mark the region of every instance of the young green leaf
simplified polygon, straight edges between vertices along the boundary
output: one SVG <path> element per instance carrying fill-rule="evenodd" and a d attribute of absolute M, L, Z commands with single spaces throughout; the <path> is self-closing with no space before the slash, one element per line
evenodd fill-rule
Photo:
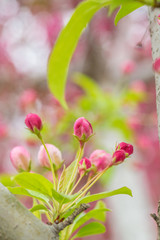
<path fill-rule="evenodd" d="M 59 202 L 60 203 L 64 204 L 72 201 L 78 197 L 78 194 L 71 195 L 67 195 L 60 193 L 53 189 L 52 190 L 52 194 L 53 198 Z"/>
<path fill-rule="evenodd" d="M 105 212 L 107 211 L 111 211 L 110 210 L 105 208 L 103 209 L 94 209 L 81 216 L 82 217 L 77 220 L 75 219 L 74 227 L 73 228 L 73 232 L 78 229 L 78 228 L 89 220 L 91 219 L 102 220 L 100 219 L 104 220 L 104 216 L 103 218 Z M 101 219 L 101 215 L 102 213 L 102 217 Z"/>
<path fill-rule="evenodd" d="M 46 197 L 48 196 L 44 195 L 41 193 L 31 190 L 20 187 L 8 187 L 8 189 L 10 192 L 14 194 L 27 196 L 41 200 L 47 203 L 49 202 L 50 198 L 51 197 Z"/>
<path fill-rule="evenodd" d="M 81 34 L 84 29 L 92 18 L 95 13 L 103 7 L 108 5 L 113 1 L 109 0 L 89 0 L 83 2 L 79 4 L 65 28 L 62 30 L 50 56 L 48 64 L 48 83 L 50 90 L 54 95 L 60 102 L 64 108 L 67 108 L 67 106 L 64 95 L 67 75 L 70 61 L 71 61 L 72 56 L 76 47 Z"/>
<path fill-rule="evenodd" d="M 130 189 L 126 187 L 121 187 L 123 188 L 120 188 L 110 192 L 104 192 L 96 194 L 90 195 L 91 196 L 86 196 L 82 198 L 77 201 L 77 205 L 79 205 L 83 203 L 87 203 L 94 202 L 94 201 L 102 199 L 108 197 L 120 194 L 126 194 L 132 196 L 132 193 Z"/>
<path fill-rule="evenodd" d="M 73 236 L 72 240 L 74 239 L 83 237 L 88 236 L 100 234 L 105 232 L 106 230 L 105 231 L 105 226 L 102 224 L 98 222 L 91 222 L 80 229 L 75 236 Z"/>
<path fill-rule="evenodd" d="M 131 1 L 130 2 L 126 2 L 123 4 L 121 6 L 115 18 L 115 24 L 116 26 L 118 22 L 124 17 L 135 10 L 145 5 L 139 2 L 135 2 Z"/>
<path fill-rule="evenodd" d="M 44 211 L 48 211 L 48 210 L 44 205 L 40 204 L 39 204 L 35 206 L 30 209 L 30 210 L 32 213 L 36 211 L 43 210 Z"/>
<path fill-rule="evenodd" d="M 62 192 L 63 186 L 65 182 L 64 183 L 66 172 L 65 166 L 64 164 L 63 170 L 60 177 L 58 184 L 58 186 L 57 190 L 60 192 Z"/>
<path fill-rule="evenodd" d="M 42 193 L 44 195 L 52 197 L 52 193 L 53 185 L 51 182 L 41 175 L 36 173 L 31 173 L 25 172 L 21 173 L 20 173 L 14 177 L 15 182 L 24 188 L 36 191 L 37 192 Z"/>
<path fill-rule="evenodd" d="M 63 186 L 61 188 L 61 192 L 65 192 L 65 191 L 67 188 L 69 180 L 71 176 L 71 172 L 72 173 L 76 163 L 76 160 L 74 160 L 65 170 L 65 175 L 63 177 Z"/>

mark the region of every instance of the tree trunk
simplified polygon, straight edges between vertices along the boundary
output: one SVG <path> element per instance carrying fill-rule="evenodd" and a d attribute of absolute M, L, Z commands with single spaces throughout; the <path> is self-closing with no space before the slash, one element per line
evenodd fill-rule
<path fill-rule="evenodd" d="M 152 53 L 153 61 L 155 61 L 155 59 L 160 57 L 160 26 L 157 21 L 157 17 L 160 13 L 160 9 L 158 8 L 153 8 L 149 7 L 149 13 L 150 29 L 150 33 L 152 45 Z M 157 108 L 158 124 L 158 128 L 159 142 L 160 140 L 160 74 L 159 74 L 155 72 L 155 76 L 156 92 L 156 102 Z"/>

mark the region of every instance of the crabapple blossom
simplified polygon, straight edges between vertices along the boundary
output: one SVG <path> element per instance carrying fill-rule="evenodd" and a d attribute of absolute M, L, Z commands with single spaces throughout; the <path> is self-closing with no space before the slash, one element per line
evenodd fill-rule
<path fill-rule="evenodd" d="M 111 165 L 112 161 L 112 156 L 108 153 L 107 153 L 103 150 L 98 150 L 100 149 L 96 150 L 91 154 L 89 158 L 91 162 L 91 163 L 95 165 L 97 169 L 97 171 L 101 171 L 107 167 L 109 167 Z"/>
<path fill-rule="evenodd" d="M 12 163 L 12 164 L 16 169 L 18 171 L 29 171 L 30 165 L 30 155 L 28 151 L 22 146 L 17 146 L 13 148 L 10 153 L 10 159 Z"/>
<path fill-rule="evenodd" d="M 132 154 L 133 152 L 133 146 L 130 144 L 124 143 L 126 142 L 122 142 L 118 144 L 116 148 L 116 150 L 124 150 L 126 154 L 127 152 L 128 156 Z"/>
<path fill-rule="evenodd" d="M 118 150 L 114 152 L 112 157 L 113 159 L 113 165 L 116 165 L 121 163 L 125 160 L 126 156 L 126 152 L 123 150 Z"/>
<path fill-rule="evenodd" d="M 57 170 L 63 161 L 62 158 L 62 155 L 59 149 L 53 145 L 51 144 L 45 144 L 50 156 L 52 162 L 55 166 Z M 38 159 L 41 166 L 50 168 L 50 162 L 46 151 L 43 145 L 41 145 L 41 146 L 38 153 Z"/>
<path fill-rule="evenodd" d="M 79 174 L 82 175 L 86 172 L 86 170 L 91 168 L 91 161 L 87 158 L 86 157 L 82 158 L 79 162 L 79 164 L 78 171 L 79 169 Z"/>
<path fill-rule="evenodd" d="M 87 141 L 88 141 L 88 139 L 92 136 L 93 132 L 92 126 L 90 122 L 86 119 L 83 117 L 81 117 L 77 119 L 74 124 L 74 136 L 79 140 L 81 144 Z"/>
<path fill-rule="evenodd" d="M 28 128 L 34 133 L 36 133 L 36 130 L 40 131 L 42 128 L 42 122 L 40 117 L 36 114 L 31 113 L 27 115 L 25 119 L 25 123 Z"/>

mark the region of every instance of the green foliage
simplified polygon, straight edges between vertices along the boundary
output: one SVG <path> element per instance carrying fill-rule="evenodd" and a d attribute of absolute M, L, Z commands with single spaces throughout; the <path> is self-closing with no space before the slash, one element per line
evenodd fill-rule
<path fill-rule="evenodd" d="M 112 2 L 109 0 L 104 1 L 100 0 L 87 0 L 89 1 L 85 1 L 78 5 L 70 20 L 64 29 L 62 30 L 50 56 L 48 64 L 48 81 L 49 87 L 51 91 L 54 95 L 60 102 L 64 108 L 68 108 L 67 107 L 64 96 L 66 81 L 69 65 L 70 62 L 75 49 L 77 45 L 79 39 L 82 32 L 90 21 L 95 13 L 103 7 L 108 5 Z"/>
<path fill-rule="evenodd" d="M 77 194 L 73 195 L 67 195 L 60 193 L 53 189 L 52 188 L 53 198 L 56 200 L 61 204 L 64 204 L 70 202 L 72 202 L 78 195 Z"/>
<path fill-rule="evenodd" d="M 120 20 L 124 17 L 138 8 L 143 7 L 141 6 L 145 5 L 139 2 L 131 1 L 130 2 L 126 2 L 123 4 L 121 6 L 115 18 L 115 24 L 116 26 L 119 21 Z"/>
<path fill-rule="evenodd" d="M 48 211 L 47 207 L 43 206 L 45 205 L 39 204 L 35 206 L 30 209 L 30 210 L 32 213 L 40 210 L 44 211 Z"/>
<path fill-rule="evenodd" d="M 35 198 L 45 202 L 48 203 L 50 199 L 51 198 L 41 193 L 31 190 L 20 187 L 8 187 L 8 190 L 12 193 L 14 194 L 27 196 Z"/>
<path fill-rule="evenodd" d="M 15 186 L 15 184 L 13 180 L 12 181 L 12 176 L 11 176 L 7 174 L 3 174 L 1 175 L 0 176 L 0 182 L 5 186 Z"/>
<path fill-rule="evenodd" d="M 88 236 L 100 234 L 104 233 L 106 230 L 105 231 L 105 226 L 102 224 L 98 222 L 91 222 L 80 229 L 75 236 L 73 236 L 72 240 L 74 239 Z"/>
<path fill-rule="evenodd" d="M 63 107 L 67 109 L 67 106 L 64 95 L 67 76 L 70 62 L 73 54 L 76 47 L 81 34 L 96 12 L 102 8 L 108 6 L 109 8 L 109 14 L 111 14 L 116 8 L 120 7 L 120 8 L 115 18 L 115 24 L 117 24 L 119 20 L 133 11 L 142 6 L 146 4 L 153 5 L 153 1 L 149 0 L 144 1 L 132 0 L 128 1 L 124 0 L 90 0 L 82 2 L 78 5 L 73 14 L 70 20 L 61 32 L 53 49 L 49 59 L 48 66 L 48 84 L 50 89 L 53 94 L 59 101 Z"/>
<path fill-rule="evenodd" d="M 22 172 L 24 173 L 20 173 L 15 176 L 14 179 L 18 185 L 19 184 L 22 187 L 28 189 L 38 192 L 42 194 L 51 198 L 52 198 L 52 192 L 53 186 L 51 182 L 41 175 L 40 174 L 34 173 Z"/>
<path fill-rule="evenodd" d="M 108 197 L 120 194 L 126 194 L 130 196 L 132 196 L 132 193 L 130 189 L 126 187 L 122 187 L 122 188 L 117 189 L 113 191 L 108 192 L 104 192 L 100 193 L 87 196 L 84 197 L 77 201 L 77 204 L 78 206 L 83 203 L 88 203 L 92 202 Z"/>

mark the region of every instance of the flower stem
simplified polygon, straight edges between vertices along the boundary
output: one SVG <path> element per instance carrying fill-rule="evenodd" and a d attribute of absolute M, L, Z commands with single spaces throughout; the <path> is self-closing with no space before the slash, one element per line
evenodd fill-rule
<path fill-rule="evenodd" d="M 70 196 L 76 188 L 80 182 L 84 175 L 83 173 L 82 176 L 81 174 L 78 180 L 74 186 L 69 194 Z"/>
<path fill-rule="evenodd" d="M 110 166 L 107 167 L 101 172 L 95 176 L 95 177 L 88 182 L 89 183 L 84 186 L 87 188 L 83 191 L 81 190 L 85 188 L 84 187 L 78 192 L 81 192 L 79 196 L 69 205 L 65 208 L 65 211 L 70 208 L 73 204 L 77 202 L 77 200 L 83 196 L 92 186 L 94 184 L 98 181 L 98 180 L 106 171 Z M 90 181 L 92 180 L 92 182 Z M 91 182 L 91 185 L 90 183 Z"/>
<path fill-rule="evenodd" d="M 54 189 L 56 189 L 56 179 L 54 170 L 51 158 L 47 148 L 43 140 L 42 136 L 40 136 L 39 139 L 41 140 L 42 144 L 44 147 L 46 151 L 50 164 L 53 178 L 53 181 Z"/>
<path fill-rule="evenodd" d="M 83 152 L 84 146 L 79 145 L 81 146 L 80 147 L 77 159 L 76 160 L 75 166 L 72 173 L 70 180 L 68 184 L 67 190 L 66 190 L 65 194 L 67 194 L 74 179 L 76 172 L 78 168 L 78 164 L 82 156 Z"/>

